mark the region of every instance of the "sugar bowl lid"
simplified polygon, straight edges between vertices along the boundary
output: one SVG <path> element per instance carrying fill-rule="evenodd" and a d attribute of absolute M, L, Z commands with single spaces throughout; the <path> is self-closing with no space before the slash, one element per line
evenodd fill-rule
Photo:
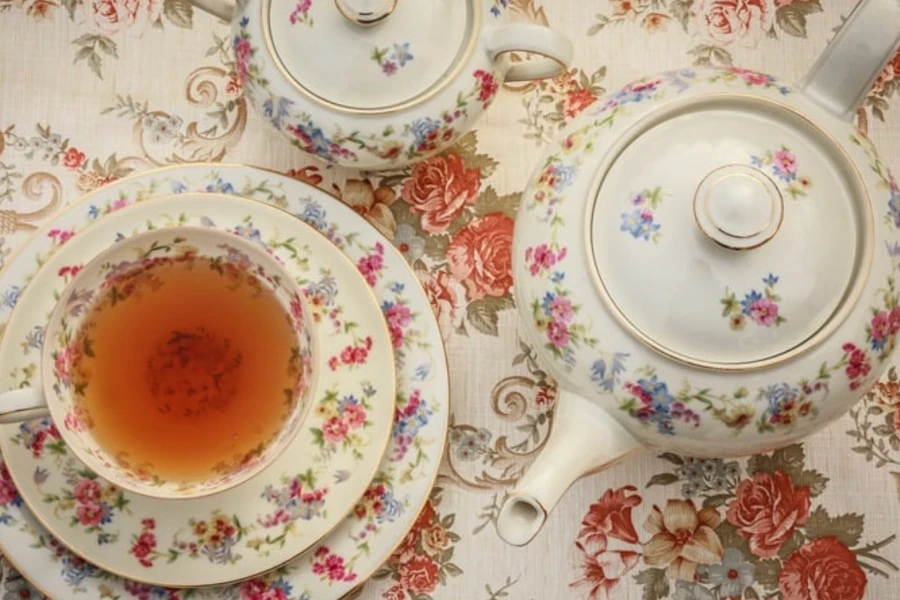
<path fill-rule="evenodd" d="M 601 171 L 598 191 L 588 210 L 587 233 L 596 286 L 610 313 L 630 333 L 663 354 L 684 363 L 715 370 L 741 370 L 764 367 L 804 352 L 832 333 L 852 310 L 866 283 L 874 252 L 874 218 L 865 185 L 852 162 L 826 129 L 787 107 L 747 95 L 722 95 L 713 100 L 699 98 L 661 110 L 612 149 Z"/>
<path fill-rule="evenodd" d="M 480 0 L 427 1 L 371 0 L 263 0 L 264 35 L 272 59 L 283 75 L 310 100 L 330 108 L 352 113 L 378 114 L 397 111 L 431 97 L 453 80 L 475 48 L 481 21 Z"/>

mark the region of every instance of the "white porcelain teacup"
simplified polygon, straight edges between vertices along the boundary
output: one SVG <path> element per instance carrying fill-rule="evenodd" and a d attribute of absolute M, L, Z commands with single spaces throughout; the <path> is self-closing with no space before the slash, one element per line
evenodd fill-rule
<path fill-rule="evenodd" d="M 138 234 L 116 242 L 81 268 L 62 292 L 45 329 L 39 386 L 0 394 L 0 423 L 14 423 L 50 415 L 67 446 L 92 470 L 115 485 L 141 495 L 172 499 L 196 498 L 222 492 L 254 476 L 277 458 L 292 442 L 308 412 L 315 386 L 317 345 L 313 323 L 301 288 L 274 257 L 258 246 L 235 235 L 201 227 L 173 227 Z M 153 434 L 144 446 L 159 445 L 177 431 L 206 431 L 207 437 L 183 436 L 186 462 L 220 448 L 226 449 L 202 476 L 167 475 L 139 452 L 129 453 L 112 443 L 107 413 L 139 410 Z M 174 307 L 163 315 L 179 315 L 190 306 L 202 325 L 180 331 L 165 329 L 181 317 L 131 321 L 149 307 Z M 266 325 L 257 328 L 254 320 L 248 333 L 230 337 L 207 323 L 224 322 L 247 328 L 247 319 L 233 317 L 239 306 L 259 309 Z M 263 398 L 241 386 L 276 371 L 278 398 Z M 242 425 L 232 412 L 239 403 L 254 432 L 253 447 L 228 427 Z M 182 279 L 165 279 L 161 268 L 174 266 L 180 269 Z M 269 411 L 268 429 L 254 420 L 262 405 Z M 114 386 L 108 365 L 125 365 L 114 375 L 128 378 Z M 277 357 L 268 338 L 277 328 L 281 335 Z M 191 286 L 205 278 L 211 282 L 204 293 Z M 166 293 L 170 304 L 154 304 L 147 298 L 160 298 Z M 176 456 L 170 438 L 169 447 L 153 449 Z M 243 295 L 244 305 L 236 304 L 230 293 Z M 118 332 L 117 324 L 123 324 L 121 338 L 101 332 Z M 113 342 L 97 344 L 102 335 Z M 225 435 L 236 441 L 228 446 Z"/>

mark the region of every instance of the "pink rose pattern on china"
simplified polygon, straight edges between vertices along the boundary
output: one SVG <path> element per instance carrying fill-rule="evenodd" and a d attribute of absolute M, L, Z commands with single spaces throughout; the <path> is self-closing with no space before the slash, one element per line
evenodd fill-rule
<path fill-rule="evenodd" d="M 337 356 L 332 356 L 328 361 L 328 366 L 332 371 L 336 371 L 340 366 L 352 368 L 355 366 L 365 365 L 367 363 L 369 354 L 372 348 L 373 340 L 368 336 L 358 344 L 346 346 Z"/>
<path fill-rule="evenodd" d="M 69 523 L 70 527 L 82 529 L 84 533 L 94 535 L 97 545 L 116 543 L 120 535 L 118 529 L 119 522 L 116 517 L 122 514 L 130 515 L 129 500 L 119 488 L 100 479 L 92 472 L 86 469 L 75 469 L 74 462 L 70 462 L 62 468 L 65 484 L 52 493 L 45 493 L 41 501 L 54 505 L 55 512 L 70 514 Z M 40 490 L 43 477 L 40 470 L 35 470 L 35 483 Z"/>
<path fill-rule="evenodd" d="M 321 517 L 326 497 L 330 491 L 328 487 L 317 487 L 315 476 L 311 469 L 286 481 L 280 488 L 269 484 L 261 495 L 265 500 L 277 507 L 273 512 L 259 517 L 258 522 L 265 528 L 282 527 L 299 520 L 307 521 Z"/>
<path fill-rule="evenodd" d="M 210 562 L 220 564 L 234 564 L 243 557 L 235 552 L 235 547 L 246 531 L 236 517 L 228 516 L 217 510 L 207 519 L 190 519 L 185 529 L 177 533 L 168 548 L 164 550 L 158 550 L 158 541 L 156 531 L 156 519 L 147 517 L 141 521 L 141 532 L 133 534 L 129 552 L 143 568 L 152 568 L 157 559 L 173 562 L 184 557 L 192 559 L 204 558 Z"/>
<path fill-rule="evenodd" d="M 379 242 L 374 246 L 374 251 L 367 256 L 358 260 L 357 267 L 364 277 L 370 286 L 374 286 L 378 283 L 384 264 L 384 246 Z"/>
<path fill-rule="evenodd" d="M 119 488 L 100 479 L 88 469 L 75 467 L 76 462 L 70 458 L 67 448 L 57 428 L 49 417 L 19 424 L 17 434 L 10 441 L 30 452 L 31 456 L 38 461 L 51 457 L 62 473 L 64 483 L 50 492 L 44 492 L 42 487 L 47 477 L 46 468 L 36 467 L 33 475 L 35 486 L 43 492 L 42 501 L 53 506 L 57 514 L 68 515 L 69 526 L 80 529 L 86 534 L 94 536 L 97 545 L 116 543 L 119 537 L 117 516 L 123 514 L 130 515 L 129 500 Z"/>
<path fill-rule="evenodd" d="M 321 545 L 315 552 L 310 560 L 312 561 L 312 572 L 324 581 L 339 582 L 352 582 L 356 580 L 357 576 L 345 562 L 344 558 L 331 552 L 327 547 Z"/>
<path fill-rule="evenodd" d="M 368 419 L 368 413 L 371 409 L 370 400 L 377 392 L 367 382 L 361 391 L 353 393 L 347 392 L 340 394 L 335 390 L 328 390 L 322 399 L 317 402 L 313 409 L 318 417 L 322 419 L 323 426 L 311 428 L 314 438 L 314 442 L 321 450 L 323 456 L 329 456 L 339 449 L 350 450 L 356 459 L 362 459 L 361 449 L 364 445 L 360 436 L 366 428 L 370 427 L 371 423 Z"/>
<path fill-rule="evenodd" d="M 13 443 L 21 446 L 30 452 L 33 458 L 42 459 L 46 453 L 54 456 L 63 457 L 68 455 L 66 446 L 57 427 L 48 416 L 40 419 L 24 422 L 19 425 L 18 432 L 12 439 Z"/>
<path fill-rule="evenodd" d="M 792 199 L 796 199 L 806 196 L 813 183 L 810 178 L 798 172 L 798 163 L 796 155 L 786 146 L 782 145 L 779 149 L 774 151 L 770 150 L 759 156 L 755 155 L 751 157 L 751 164 L 772 176 L 779 184 L 783 193 Z"/>
<path fill-rule="evenodd" d="M 22 499 L 17 490 L 12 480 L 11 476 L 5 463 L 0 460 L 0 524 L 8 524 L 12 519 L 7 513 L 8 507 L 18 507 L 22 505 Z"/>
<path fill-rule="evenodd" d="M 289 16 L 289 21 L 292 25 L 298 23 L 307 25 L 311 27 L 313 26 L 313 20 L 310 14 L 309 14 L 313 4 L 312 0 L 297 0 L 295 5 Z"/>
<path fill-rule="evenodd" d="M 741 298 L 727 287 L 724 298 L 720 301 L 723 307 L 722 316 L 728 319 L 730 328 L 734 331 L 743 331 L 748 321 L 767 328 L 779 326 L 788 320 L 780 312 L 778 303 L 781 299 L 774 290 L 780 279 L 778 275 L 769 274 L 761 280 L 764 285 L 761 292 L 756 289 L 752 289 L 748 292 L 741 294 Z"/>

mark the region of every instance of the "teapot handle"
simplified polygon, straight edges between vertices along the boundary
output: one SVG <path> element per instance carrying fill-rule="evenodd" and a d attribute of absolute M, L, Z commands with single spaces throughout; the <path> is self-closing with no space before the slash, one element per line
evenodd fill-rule
<path fill-rule="evenodd" d="M 551 28 L 531 23 L 514 23 L 498 27 L 489 33 L 487 45 L 489 54 L 494 61 L 507 54 L 515 52 L 525 52 L 540 55 L 540 57 L 513 64 L 508 71 L 505 78 L 506 82 L 518 82 L 552 78 L 565 73 L 571 64 L 574 50 L 572 41 L 565 35 Z"/>
<path fill-rule="evenodd" d="M 188 0 L 190 4 L 196 8 L 214 16 L 227 23 L 231 23 L 235 9 L 235 3 L 230 0 Z"/>
<path fill-rule="evenodd" d="M 813 66 L 800 85 L 806 95 L 832 113 L 845 120 L 850 121 L 884 67 L 900 46 L 900 0 L 861 0 L 834 38 Z"/>

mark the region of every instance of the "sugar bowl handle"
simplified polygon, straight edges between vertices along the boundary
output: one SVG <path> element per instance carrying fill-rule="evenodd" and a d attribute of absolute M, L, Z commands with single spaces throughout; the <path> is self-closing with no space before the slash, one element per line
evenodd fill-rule
<path fill-rule="evenodd" d="M 518 82 L 552 78 L 565 73 L 568 69 L 573 57 L 573 43 L 567 36 L 553 29 L 540 25 L 528 23 L 514 23 L 498 27 L 489 34 L 487 47 L 492 59 L 496 60 L 507 54 L 515 52 L 525 52 L 539 55 L 539 57 L 513 64 L 506 75 L 505 82 Z"/>
<path fill-rule="evenodd" d="M 187 0 L 196 8 L 212 15 L 227 23 L 231 23 L 235 10 L 235 3 L 231 0 Z"/>
<path fill-rule="evenodd" d="M 0 424 L 6 424 L 17 423 L 47 416 L 49 412 L 43 392 L 40 388 L 26 388 L 15 390 L 0 394 Z"/>

